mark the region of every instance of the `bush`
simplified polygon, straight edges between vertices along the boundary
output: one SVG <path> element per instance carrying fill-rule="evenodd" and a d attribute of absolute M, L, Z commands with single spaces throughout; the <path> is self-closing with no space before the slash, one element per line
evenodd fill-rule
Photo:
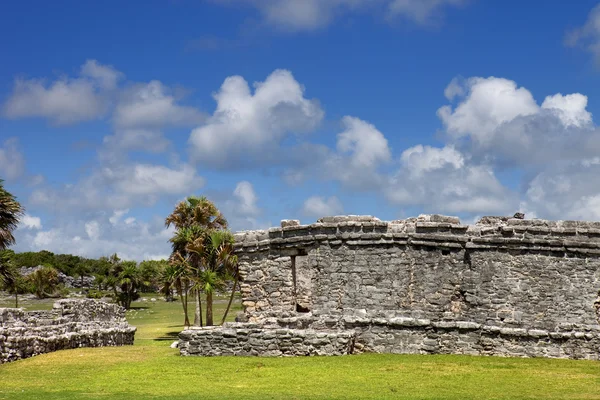
<path fill-rule="evenodd" d="M 104 291 L 94 289 L 90 289 L 87 293 L 86 297 L 88 298 L 95 299 L 100 299 L 104 297 L 110 297 L 110 294 Z"/>

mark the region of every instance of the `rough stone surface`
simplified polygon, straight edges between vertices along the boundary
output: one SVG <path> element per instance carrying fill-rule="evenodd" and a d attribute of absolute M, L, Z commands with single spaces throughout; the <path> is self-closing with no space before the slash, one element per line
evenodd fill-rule
<path fill-rule="evenodd" d="M 74 298 L 56 301 L 51 311 L 26 311 L 22 309 L 8 308 L 0 308 L 0 364 L 58 350 L 82 347 L 95 347 L 129 345 L 133 344 L 136 328 L 129 326 L 125 318 L 125 310 L 120 306 L 90 299 L 75 300 Z"/>
<path fill-rule="evenodd" d="M 260 325 L 250 324 L 228 323 L 222 327 L 190 328 L 180 333 L 180 353 L 187 356 L 191 355 L 214 356 L 226 355 L 233 356 L 289 356 L 340 355 L 351 354 L 355 337 L 354 332 L 325 331 L 308 329 L 266 328 Z"/>
<path fill-rule="evenodd" d="M 354 335 L 354 344 L 345 348 L 347 352 L 367 351 L 393 353 L 446 353 L 512 356 L 600 359 L 599 295 L 600 285 L 600 222 L 528 220 L 519 218 L 485 217 L 475 225 L 461 225 L 458 218 L 438 215 L 422 215 L 417 218 L 388 222 L 369 216 L 341 216 L 320 218 L 315 224 L 236 233 L 236 249 L 240 262 L 242 298 L 247 321 L 270 335 L 282 328 L 301 331 Z M 194 333 L 195 349 L 181 354 L 216 355 L 218 351 L 207 351 L 202 341 L 213 342 L 226 330 L 216 328 L 207 333 Z M 257 338 L 257 348 L 238 354 L 279 355 L 271 351 L 265 352 Z M 182 333 L 181 348 L 194 335 Z"/>

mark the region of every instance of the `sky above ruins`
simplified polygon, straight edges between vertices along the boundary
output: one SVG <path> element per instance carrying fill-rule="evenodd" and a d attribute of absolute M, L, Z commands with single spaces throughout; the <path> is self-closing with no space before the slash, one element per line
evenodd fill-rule
<path fill-rule="evenodd" d="M 597 1 L 539 1 L 429 0 L 185 0 L 135 2 L 23 1 L 0 4 L 0 176 L 28 211 L 18 230 L 15 251 L 44 250 L 97 257 L 114 253 L 137 260 L 166 257 L 170 250 L 164 220 L 176 203 L 189 195 L 207 195 L 225 214 L 234 230 L 259 229 L 277 225 L 281 219 L 299 219 L 307 224 L 324 215 L 369 214 L 389 221 L 429 212 L 460 216 L 465 223 L 484 215 L 511 215 L 520 210 L 529 218 L 600 220 L 600 131 L 593 116 L 600 115 L 600 6 Z"/>

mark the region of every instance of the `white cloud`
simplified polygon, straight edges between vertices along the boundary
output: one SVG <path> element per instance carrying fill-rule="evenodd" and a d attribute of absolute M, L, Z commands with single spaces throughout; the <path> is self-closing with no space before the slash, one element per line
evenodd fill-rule
<path fill-rule="evenodd" d="M 107 93 L 119 79 L 120 73 L 107 66 L 100 65 L 94 60 L 88 60 L 82 67 L 80 77 L 76 78 L 62 77 L 49 84 L 39 79 L 16 79 L 13 92 L 2 108 L 5 116 L 10 118 L 42 117 L 48 119 L 54 123 L 62 125 L 75 123 L 99 118 L 107 112 L 109 104 L 109 99 Z"/>
<path fill-rule="evenodd" d="M 254 7 L 260 12 L 265 23 L 282 31 L 290 32 L 313 31 L 327 26 L 338 16 L 362 12 L 380 12 L 389 16 L 395 17 L 399 16 L 420 24 L 430 23 L 440 12 L 445 7 L 462 5 L 465 0 L 213 0 L 213 2 L 225 4 L 248 4 Z"/>
<path fill-rule="evenodd" d="M 206 124 L 193 130 L 190 137 L 191 155 L 195 161 L 221 168 L 272 161 L 274 157 L 282 157 L 275 152 L 286 134 L 312 131 L 323 119 L 323 112 L 316 101 L 309 100 L 304 97 L 304 89 L 287 70 L 276 70 L 263 82 L 254 83 L 254 94 L 252 94 L 247 82 L 240 76 L 228 77 L 214 97 L 217 103 L 217 109 Z"/>
<path fill-rule="evenodd" d="M 194 190 L 204 185 L 204 179 L 198 176 L 195 168 L 189 165 L 183 165 L 178 168 L 174 169 L 160 165 L 144 164 L 136 164 L 131 168 L 117 168 L 115 169 L 107 167 L 103 169 L 103 173 L 107 179 L 113 182 L 115 189 L 120 193 L 135 195 L 168 194 L 179 194 Z"/>
<path fill-rule="evenodd" d="M 305 200 L 302 209 L 303 215 L 319 218 L 325 216 L 332 216 L 339 215 L 343 213 L 343 206 L 341 202 L 337 197 L 333 196 L 326 198 L 319 196 L 312 196 Z"/>
<path fill-rule="evenodd" d="M 560 219 L 593 220 L 600 220 L 600 185 L 597 178 L 600 173 L 600 158 L 592 158 L 578 161 L 556 164 L 537 174 L 528 184 L 524 200 L 524 206 L 545 218 Z"/>
<path fill-rule="evenodd" d="M 241 181 L 236 184 L 233 192 L 217 194 L 217 203 L 222 205 L 221 211 L 227 219 L 229 223 L 229 228 L 233 231 L 262 229 L 266 229 L 272 226 L 271 222 L 262 218 L 263 210 L 259 204 L 259 198 L 252 184 L 247 181 Z"/>
<path fill-rule="evenodd" d="M 74 184 L 67 184 L 57 188 L 53 187 L 42 187 L 34 190 L 29 199 L 30 204 L 48 209 L 54 212 L 69 212 L 75 210 L 105 210 L 126 209 L 133 207 L 146 207 L 154 205 L 157 201 L 165 196 L 176 196 L 192 192 L 203 186 L 205 180 L 197 174 L 195 168 L 185 164 L 172 168 L 163 165 L 143 164 L 137 163 L 105 166 L 94 171 Z"/>
<path fill-rule="evenodd" d="M 420 206 L 427 210 L 436 212 L 494 214 L 506 214 L 515 211 L 517 197 L 508 190 L 497 180 L 491 167 L 484 165 L 473 164 L 455 149 L 451 147 L 437 148 L 426 146 L 418 145 L 403 152 L 400 158 L 402 166 L 390 179 L 384 190 L 386 197 L 394 204 L 405 206 Z"/>
<path fill-rule="evenodd" d="M 204 119 L 204 115 L 197 110 L 196 108 L 177 104 L 177 100 L 172 91 L 159 81 L 155 80 L 142 84 L 137 84 L 123 91 L 114 112 L 114 121 L 117 127 L 122 128 L 154 128 L 166 126 L 191 126 L 199 123 Z"/>
<path fill-rule="evenodd" d="M 20 225 L 25 229 L 38 230 L 42 229 L 42 225 L 41 220 L 39 217 L 32 216 L 28 214 L 24 214 L 21 219 L 20 221 Z"/>
<path fill-rule="evenodd" d="M 99 64 L 96 60 L 87 60 L 81 69 L 81 75 L 88 77 L 98 82 L 99 86 L 106 89 L 112 89 L 116 88 L 118 81 L 123 78 L 123 74 L 115 69 L 111 66 L 103 65 Z"/>
<path fill-rule="evenodd" d="M 114 211 L 112 216 L 109 218 L 109 222 L 113 225 L 115 225 L 119 222 L 121 218 L 129 212 L 129 209 L 125 209 L 121 210 L 116 210 Z"/>
<path fill-rule="evenodd" d="M 260 213 L 257 203 L 258 198 L 251 183 L 247 181 L 242 181 L 237 184 L 235 189 L 233 195 L 237 203 L 238 211 L 239 213 L 250 216 L 256 215 Z"/>
<path fill-rule="evenodd" d="M 564 96 L 561 94 L 556 94 L 552 96 L 546 96 L 541 108 L 553 111 L 561 121 L 565 127 L 573 126 L 580 128 L 592 123 L 592 114 L 586 110 L 588 101 L 587 96 L 577 93 Z"/>
<path fill-rule="evenodd" d="M 23 155 L 18 146 L 18 139 L 16 138 L 10 138 L 5 141 L 0 148 L 0 178 L 10 180 L 14 180 L 20 178 L 23 174 L 25 170 L 25 160 Z"/>
<path fill-rule="evenodd" d="M 590 12 L 584 25 L 566 33 L 565 42 L 567 46 L 576 47 L 580 47 L 591 53 L 597 62 L 600 63 L 600 4 L 597 4 Z"/>
<path fill-rule="evenodd" d="M 351 163 L 357 167 L 364 168 L 373 168 L 379 165 L 390 161 L 391 155 L 386 138 L 381 132 L 376 129 L 374 125 L 368 123 L 355 117 L 345 116 L 342 120 L 345 130 L 337 136 L 337 148 L 340 153 L 345 154 L 350 154 Z"/>
<path fill-rule="evenodd" d="M 96 221 L 92 221 L 85 223 L 85 231 L 90 240 L 98 240 L 99 237 L 101 232 L 100 231 L 100 226 L 98 222 Z"/>
<path fill-rule="evenodd" d="M 418 145 L 404 151 L 400 158 L 403 165 L 412 175 L 420 176 L 429 171 L 442 169 L 448 167 L 448 168 L 459 169 L 464 166 L 464 157 L 452 147 L 436 148 L 429 146 Z"/>
<path fill-rule="evenodd" d="M 469 78 L 461 83 L 455 80 L 450 85 L 459 85 L 463 93 L 459 95 L 460 101 L 454 108 L 448 104 L 440 108 L 437 113 L 445 126 L 448 140 L 477 158 L 499 164 L 514 166 L 522 166 L 534 164 L 545 164 L 551 160 L 576 159 L 597 154 L 600 149 L 600 132 L 593 126 L 591 114 L 587 110 L 587 97 L 578 93 L 565 95 L 557 94 L 546 97 L 541 106 L 537 104 L 532 95 L 526 88 L 517 86 L 515 82 L 507 79 L 491 77 L 487 78 Z M 460 91 L 452 88 L 453 99 Z"/>
<path fill-rule="evenodd" d="M 22 230 L 16 232 L 17 240 L 16 251 L 34 251 L 47 250 L 57 253 L 64 253 L 96 258 L 102 256 L 108 256 L 116 252 L 123 259 L 140 261 L 150 259 L 166 259 L 170 253 L 170 245 L 168 241 L 174 230 L 164 228 L 164 219 L 160 217 L 153 218 L 148 222 L 133 222 L 119 221 L 115 224 L 111 223 L 107 217 L 98 212 L 93 220 L 81 220 L 76 217 L 68 220 L 62 220 L 55 226 L 50 229 L 34 232 Z"/>
<path fill-rule="evenodd" d="M 103 141 L 105 148 L 102 152 L 105 158 L 112 158 L 119 154 L 133 150 L 141 150 L 153 153 L 158 153 L 166 151 L 170 147 L 170 142 L 163 135 L 161 131 L 142 129 L 127 129 L 125 130 L 118 130 L 112 135 L 108 135 L 104 137 Z"/>
<path fill-rule="evenodd" d="M 487 144 L 496 128 L 502 124 L 519 116 L 525 116 L 537 113 L 539 108 L 530 92 L 524 88 L 518 88 L 515 82 L 506 79 L 493 77 L 487 78 L 476 77 L 466 80 L 462 90 L 467 94 L 464 100 L 454 109 L 450 106 L 443 106 L 438 110 L 438 114 L 452 138 L 458 138 L 469 136 L 478 143 Z M 458 89 L 454 88 L 452 92 L 457 93 Z"/>

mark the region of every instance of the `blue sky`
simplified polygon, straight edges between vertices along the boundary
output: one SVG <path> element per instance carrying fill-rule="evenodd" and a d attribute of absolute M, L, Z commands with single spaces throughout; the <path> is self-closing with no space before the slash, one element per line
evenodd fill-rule
<path fill-rule="evenodd" d="M 368 214 L 391 220 L 433 212 L 460 216 L 465 223 L 484 215 L 510 215 L 521 210 L 529 217 L 556 219 L 600 219 L 600 132 L 594 120 L 600 106 L 600 7 L 596 1 L 528 1 L 436 0 L 177 0 L 137 2 L 23 1 L 0 5 L 0 176 L 28 210 L 18 231 L 16 250 L 49 250 L 97 257 L 114 253 L 138 260 L 168 256 L 170 231 L 164 228 L 164 217 L 187 195 L 206 195 L 218 204 L 235 230 L 267 228 L 291 217 L 309 223 L 327 214 Z"/>

